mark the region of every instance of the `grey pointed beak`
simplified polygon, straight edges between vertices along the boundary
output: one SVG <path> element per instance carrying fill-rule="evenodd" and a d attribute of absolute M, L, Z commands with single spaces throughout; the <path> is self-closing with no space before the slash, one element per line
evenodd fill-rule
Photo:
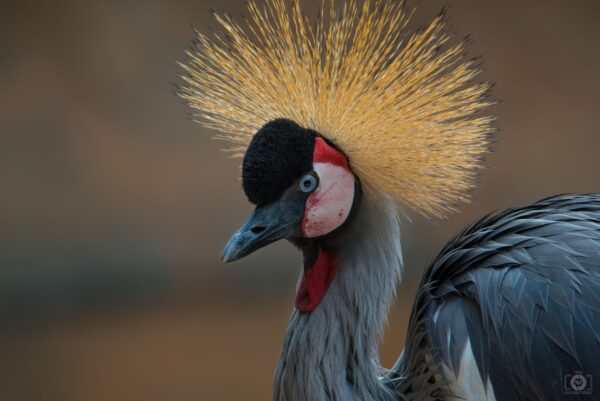
<path fill-rule="evenodd" d="M 255 251 L 280 239 L 295 237 L 300 235 L 300 226 L 303 216 L 303 206 L 300 208 L 294 203 L 283 199 L 272 203 L 257 207 L 249 219 L 231 238 L 224 249 L 221 259 L 224 263 L 232 262 L 250 254 Z"/>

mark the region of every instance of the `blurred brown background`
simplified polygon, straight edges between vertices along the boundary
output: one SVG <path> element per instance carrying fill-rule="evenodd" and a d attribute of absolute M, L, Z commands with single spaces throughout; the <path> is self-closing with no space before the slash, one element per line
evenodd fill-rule
<path fill-rule="evenodd" d="M 0 2 L 0 395 L 1 401 L 212 400 L 270 400 L 271 379 L 293 298 L 300 257 L 288 244 L 277 244 L 231 266 L 222 266 L 218 259 L 224 242 L 250 211 L 238 179 L 238 161 L 225 158 L 211 134 L 187 119 L 187 110 L 172 93 L 178 70 L 175 64 L 192 35 L 190 23 L 207 32 L 210 6 L 238 15 L 243 11 L 242 1 L 177 0 L 125 1 L 5 1 Z M 459 37 L 471 32 L 475 41 L 470 50 L 473 55 L 485 55 L 484 79 L 498 82 L 493 95 L 504 102 L 494 108 L 501 131 L 473 203 L 445 222 L 429 221 L 415 216 L 403 225 L 408 277 L 401 289 L 382 350 L 382 361 L 390 367 L 401 349 L 408 309 L 421 271 L 450 236 L 484 213 L 557 193 L 600 191 L 600 48 L 600 3 L 592 0 L 486 1 L 450 0 L 452 29 Z M 446 1 L 422 0 L 417 19 L 423 23 L 436 14 Z"/>

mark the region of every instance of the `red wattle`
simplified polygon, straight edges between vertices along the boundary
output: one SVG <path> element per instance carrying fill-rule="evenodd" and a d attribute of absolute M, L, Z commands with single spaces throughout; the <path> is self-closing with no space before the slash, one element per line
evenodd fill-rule
<path fill-rule="evenodd" d="M 337 266 L 337 258 L 333 253 L 320 249 L 314 265 L 305 270 L 303 277 L 301 281 L 297 292 L 295 306 L 300 312 L 309 313 L 315 310 L 325 295 L 334 277 Z"/>

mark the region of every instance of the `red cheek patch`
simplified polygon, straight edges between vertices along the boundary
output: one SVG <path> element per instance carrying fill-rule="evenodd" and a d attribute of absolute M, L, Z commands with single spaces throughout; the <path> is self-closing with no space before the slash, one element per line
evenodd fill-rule
<path fill-rule="evenodd" d="M 331 146 L 322 137 L 316 137 L 313 158 L 313 167 L 319 178 L 319 187 L 306 199 L 305 212 L 301 227 L 303 235 L 308 238 L 314 238 L 325 235 L 342 225 L 348 216 L 353 203 L 355 186 L 355 178 L 348 165 L 347 159 L 345 155 Z"/>
<path fill-rule="evenodd" d="M 340 166 L 328 163 L 315 163 L 313 167 L 319 178 L 319 186 L 316 191 L 308 196 L 305 207 L 304 216 L 301 227 L 303 235 L 307 238 L 314 238 L 328 234 L 343 224 L 349 215 L 354 200 L 355 182 L 354 175 L 348 170 Z"/>

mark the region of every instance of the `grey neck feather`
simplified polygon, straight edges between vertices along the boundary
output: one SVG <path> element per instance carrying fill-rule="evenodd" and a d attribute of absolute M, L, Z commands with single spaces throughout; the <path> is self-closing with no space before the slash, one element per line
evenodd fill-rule
<path fill-rule="evenodd" d="M 320 305 L 311 314 L 304 314 L 294 311 L 288 327 L 276 372 L 273 401 L 369 401 L 394 400 L 395 396 L 379 381 L 383 371 L 379 363 L 377 346 L 387 319 L 388 312 L 398 284 L 402 277 L 403 267 L 400 239 L 400 225 L 397 207 L 392 201 L 374 202 L 365 197 L 351 224 L 339 238 L 338 263 L 336 275 Z"/>

